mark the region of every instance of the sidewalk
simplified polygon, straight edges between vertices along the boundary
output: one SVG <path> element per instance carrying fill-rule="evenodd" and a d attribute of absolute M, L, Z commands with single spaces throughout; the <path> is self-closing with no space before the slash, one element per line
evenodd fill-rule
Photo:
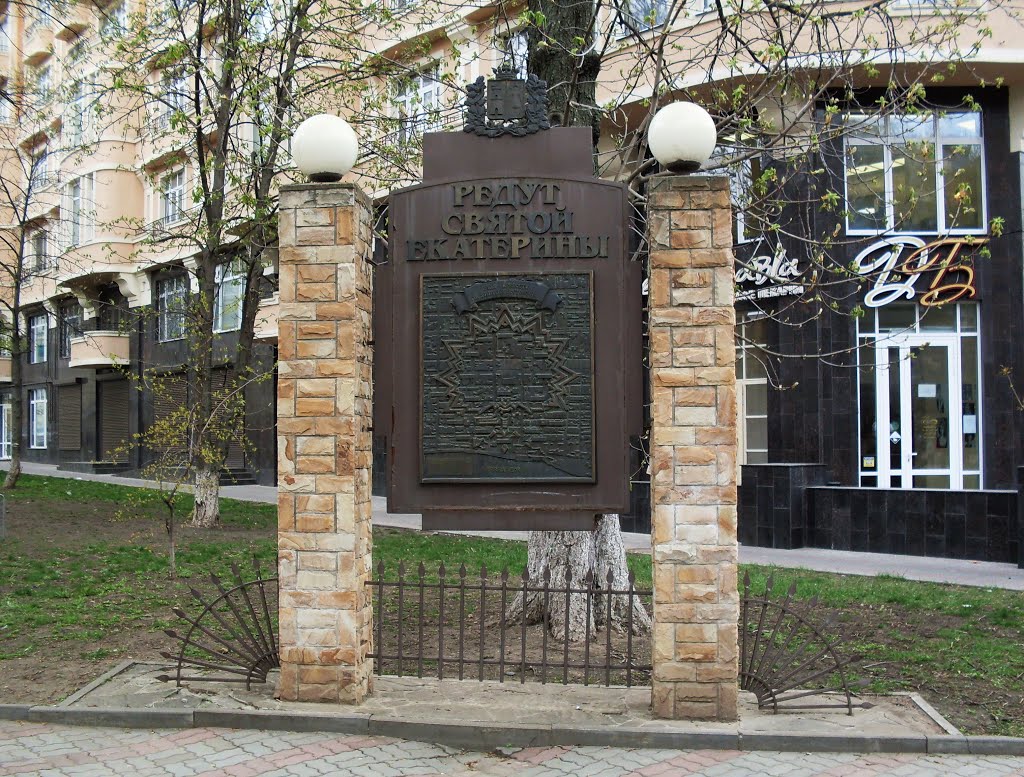
<path fill-rule="evenodd" d="M 1012 564 L 925 557 L 866 553 L 810 548 L 788 550 L 740 546 L 740 562 L 745 563 L 868 576 L 895 575 L 914 580 L 984 587 L 996 587 L 1013 590 L 1024 590 L 1024 570 Z M 55 465 L 23 463 L 23 471 L 28 474 L 96 481 L 136 487 L 145 485 L 144 481 L 127 477 L 58 471 Z M 375 526 L 421 530 L 420 516 L 415 514 L 388 514 L 385 497 L 373 497 L 373 522 Z M 277 503 L 277 488 L 268 486 L 246 485 L 221 487 L 221 495 L 226 498 L 262 503 Z M 624 533 L 623 538 L 628 551 L 650 553 L 650 538 L 648 534 Z M 465 532 L 479 536 L 525 541 L 527 533 L 514 531 L 495 532 Z"/>

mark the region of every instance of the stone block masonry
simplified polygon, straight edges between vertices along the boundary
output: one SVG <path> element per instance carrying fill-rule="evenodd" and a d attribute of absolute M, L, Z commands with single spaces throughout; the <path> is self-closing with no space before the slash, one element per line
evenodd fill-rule
<path fill-rule="evenodd" d="M 715 177 L 661 176 L 652 179 L 649 191 L 650 303 L 652 429 L 651 433 L 652 547 L 654 566 L 654 617 L 652 702 L 655 715 L 662 718 L 735 720 L 737 716 L 738 670 L 737 512 L 736 459 L 737 452 L 732 217 L 728 179 Z"/>
<path fill-rule="evenodd" d="M 371 576 L 371 498 L 372 340 L 371 204 L 357 188 L 344 184 L 283 186 L 280 201 L 280 294 L 278 408 L 278 480 L 281 680 L 277 695 L 284 700 L 359 703 L 371 690 L 372 609 L 366 582 Z"/>

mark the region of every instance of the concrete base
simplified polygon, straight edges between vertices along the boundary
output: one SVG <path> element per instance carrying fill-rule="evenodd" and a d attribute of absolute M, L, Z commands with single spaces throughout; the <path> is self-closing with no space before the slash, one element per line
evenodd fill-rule
<path fill-rule="evenodd" d="M 650 711 L 650 688 L 614 688 L 375 677 L 375 694 L 360 706 L 284 702 L 274 698 L 274 683 L 252 686 L 194 682 L 182 688 L 155 679 L 170 670 L 167 664 L 126 663 L 98 679 L 57 707 L 0 706 L 0 717 L 89 725 L 184 727 L 201 726 L 378 734 L 476 749 L 486 746 L 602 746 L 838 752 L 915 752 L 1024 754 L 1024 739 L 964 736 L 914 694 L 863 697 L 875 706 L 848 714 L 841 710 L 806 710 L 776 714 L 758 709 L 752 696 L 740 694 L 740 721 L 697 723 L 654 719 Z"/>

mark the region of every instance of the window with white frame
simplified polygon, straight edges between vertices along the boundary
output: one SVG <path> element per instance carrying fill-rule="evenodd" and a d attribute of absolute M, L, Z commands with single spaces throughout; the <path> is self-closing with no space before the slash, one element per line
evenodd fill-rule
<path fill-rule="evenodd" d="M 40 228 L 33 231 L 26 236 L 26 255 L 22 270 L 22 277 L 24 281 L 28 281 L 34 276 L 52 267 L 49 244 L 49 235 L 47 230 Z"/>
<path fill-rule="evenodd" d="M 395 105 L 400 120 L 399 139 L 404 144 L 425 132 L 437 130 L 441 125 L 442 86 L 436 68 L 429 71 L 418 74 L 402 82 L 395 98 Z"/>
<path fill-rule="evenodd" d="M 32 316 L 28 320 L 29 328 L 29 363 L 36 364 L 45 362 L 47 358 L 47 340 L 48 326 L 46 313 Z"/>
<path fill-rule="evenodd" d="M 739 462 L 747 464 L 768 463 L 767 407 L 768 403 L 768 384 L 767 355 L 763 349 L 768 340 L 768 318 L 737 322 L 736 341 L 737 412 L 739 429 Z"/>
<path fill-rule="evenodd" d="M 37 28 L 44 24 L 47 24 L 52 17 L 52 10 L 50 0 L 36 0 L 32 4 L 26 6 L 26 15 L 25 34 L 26 38 L 33 34 Z"/>
<path fill-rule="evenodd" d="M 664 24 L 671 4 L 666 0 L 629 0 L 621 5 L 622 20 L 621 29 L 622 34 L 628 34 L 632 31 L 647 30 Z"/>
<path fill-rule="evenodd" d="M 94 238 L 95 222 L 93 205 L 94 199 L 94 178 L 93 173 L 78 177 L 67 184 L 64 194 L 63 208 L 68 246 L 73 247 L 90 241 Z"/>
<path fill-rule="evenodd" d="M 50 64 L 45 64 L 29 69 L 28 74 L 27 82 L 28 88 L 29 98 L 39 103 L 44 103 L 50 99 L 52 87 L 51 72 Z"/>
<path fill-rule="evenodd" d="M 240 328 L 246 276 L 244 265 L 238 261 L 217 265 L 215 275 L 214 329 L 218 332 L 234 331 Z"/>
<path fill-rule="evenodd" d="M 33 154 L 31 159 L 30 180 L 30 188 L 34 193 L 46 185 L 50 176 L 50 155 L 47 148 L 44 146 L 36 150 Z"/>
<path fill-rule="evenodd" d="M 410 8 L 415 4 L 415 0 L 385 0 L 385 7 L 389 10 L 394 13 L 404 12 Z"/>
<path fill-rule="evenodd" d="M 172 118 L 176 113 L 184 112 L 188 104 L 188 93 L 189 83 L 186 76 L 179 74 L 166 76 L 163 81 L 164 91 L 164 100 L 160 107 L 158 122 L 160 128 L 165 129 L 170 126 Z"/>
<path fill-rule="evenodd" d="M 47 394 L 45 388 L 36 388 L 28 390 L 29 402 L 29 444 L 31 449 L 47 449 Z"/>
<path fill-rule="evenodd" d="M 114 37 L 123 34 L 127 29 L 128 14 L 126 0 L 120 0 L 120 2 L 115 2 L 103 9 L 99 11 L 101 18 L 99 28 L 100 35 L 103 37 Z"/>
<path fill-rule="evenodd" d="M 92 121 L 92 115 L 89 109 L 88 97 L 81 81 L 76 81 L 72 84 L 68 102 L 64 127 L 67 137 L 67 146 L 72 147 L 80 145 L 86 138 L 91 129 Z"/>
<path fill-rule="evenodd" d="M 165 226 L 179 222 L 184 218 L 185 208 L 185 171 L 181 169 L 164 176 L 160 182 L 160 220 Z"/>
<path fill-rule="evenodd" d="M 185 314 L 188 290 L 188 279 L 184 274 L 158 280 L 156 284 L 157 300 L 157 333 L 159 342 L 166 342 L 183 339 L 185 335 Z"/>
<path fill-rule="evenodd" d="M 845 142 L 844 166 L 847 231 L 851 234 L 874 234 L 887 231 L 902 233 L 981 233 L 985 232 L 986 214 L 983 138 L 981 115 L 974 111 L 951 111 L 905 115 L 882 116 L 866 113 L 852 113 L 847 117 L 849 133 Z"/>

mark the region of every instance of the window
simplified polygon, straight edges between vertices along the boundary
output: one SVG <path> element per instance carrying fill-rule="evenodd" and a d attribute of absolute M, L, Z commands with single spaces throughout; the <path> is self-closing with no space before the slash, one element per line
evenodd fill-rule
<path fill-rule="evenodd" d="M 81 335 L 81 330 L 83 311 L 81 305 L 73 301 L 62 306 L 60 311 L 59 358 L 70 358 L 71 352 L 71 338 Z"/>
<path fill-rule="evenodd" d="M 77 81 L 72 84 L 67 107 L 67 113 L 64 126 L 67 134 L 67 145 L 72 147 L 80 145 L 86 138 L 92 127 L 92 115 L 90 111 L 87 96 L 81 81 Z"/>
<path fill-rule="evenodd" d="M 441 124 L 440 116 L 442 87 L 435 69 L 429 72 L 416 75 L 402 84 L 395 100 L 401 125 L 399 131 L 399 141 L 405 143 L 425 132 L 438 129 Z"/>
<path fill-rule="evenodd" d="M 38 229 L 26 236 L 26 255 L 22 270 L 23 281 L 28 281 L 34 276 L 50 268 L 52 261 L 49 250 L 49 236 L 47 231 L 43 229 Z"/>
<path fill-rule="evenodd" d="M 45 388 L 29 389 L 29 423 L 30 449 L 45 449 L 47 445 L 47 397 Z"/>
<path fill-rule="evenodd" d="M 41 147 L 33 155 L 31 160 L 30 181 L 30 189 L 34 192 L 45 186 L 50 176 L 50 155 L 46 147 Z"/>
<path fill-rule="evenodd" d="M 48 23 L 51 17 L 52 12 L 50 0 L 35 0 L 35 2 L 26 7 L 26 17 L 25 34 L 26 38 L 33 34 L 40 25 Z"/>
<path fill-rule="evenodd" d="M 385 0 L 385 5 L 387 9 L 393 12 L 398 13 L 406 11 L 414 5 L 415 0 Z"/>
<path fill-rule="evenodd" d="M 870 234 L 886 231 L 918 233 L 981 233 L 985 231 L 984 163 L 981 118 L 978 113 L 962 111 L 883 117 L 861 112 L 847 116 L 850 134 L 846 141 L 844 168 L 847 210 L 847 231 L 852 234 Z"/>
<path fill-rule="evenodd" d="M 217 265 L 215 279 L 214 328 L 216 332 L 224 332 L 236 330 L 240 327 L 246 275 L 244 265 L 238 261 Z"/>
<path fill-rule="evenodd" d="M 722 137 L 712 155 L 712 159 L 738 159 L 729 163 L 727 169 L 730 179 L 731 200 L 734 216 L 735 242 L 740 243 L 760 238 L 769 232 L 768 199 L 770 194 L 774 193 L 775 185 L 766 174 L 760 153 L 751 154 L 758 149 L 759 145 L 755 137 L 741 133 L 731 133 Z"/>
<path fill-rule="evenodd" d="M 158 120 L 158 126 L 162 129 L 169 128 L 174 113 L 184 112 L 188 106 L 189 83 L 187 78 L 183 75 L 166 76 L 163 83 L 166 100 L 161 104 Z"/>
<path fill-rule="evenodd" d="M 515 69 L 518 78 L 527 79 L 529 74 L 528 69 L 528 61 L 529 53 L 527 32 L 519 31 L 505 38 L 503 42 L 504 57 Z"/>
<path fill-rule="evenodd" d="M 28 87 L 29 97 L 39 103 L 44 103 L 48 101 L 51 95 L 52 82 L 51 81 L 51 69 L 49 65 L 42 65 L 28 70 Z"/>
<path fill-rule="evenodd" d="M 157 297 L 157 334 L 159 342 L 165 342 L 183 339 L 185 332 L 185 311 L 187 300 L 188 281 L 186 275 L 179 275 L 174 277 L 158 280 L 156 285 Z"/>
<path fill-rule="evenodd" d="M 44 363 L 47 358 L 47 333 L 48 327 L 46 314 L 31 316 L 29 319 L 29 362 L 33 364 Z"/>
<path fill-rule="evenodd" d="M 104 9 L 100 9 L 101 19 L 99 27 L 99 32 L 102 37 L 113 37 L 121 35 L 127 30 L 127 23 L 128 19 L 126 2 L 122 0 L 108 6 Z"/>
<path fill-rule="evenodd" d="M 9 26 L 9 18 L 5 17 L 0 23 L 0 54 L 4 54 L 8 53 L 10 49 Z"/>
<path fill-rule="evenodd" d="M 93 208 L 94 186 L 94 179 L 92 173 L 75 179 L 69 183 L 65 191 L 63 206 L 69 248 L 91 241 L 94 237 L 94 213 Z"/>
<path fill-rule="evenodd" d="M 627 34 L 633 30 L 644 30 L 659 26 L 665 23 L 670 4 L 667 0 L 630 0 L 623 4 L 621 12 L 624 17 L 622 27 L 623 34 Z"/>
<path fill-rule="evenodd" d="M 160 183 L 160 220 L 165 226 L 181 221 L 184 217 L 184 206 L 185 174 L 184 170 L 179 170 L 163 177 Z"/>
<path fill-rule="evenodd" d="M 768 385 L 767 356 L 761 348 L 767 343 L 769 318 L 742 321 L 737 324 L 736 363 L 739 446 L 739 462 L 746 464 L 768 463 L 768 436 L 767 432 L 768 402 Z"/>

